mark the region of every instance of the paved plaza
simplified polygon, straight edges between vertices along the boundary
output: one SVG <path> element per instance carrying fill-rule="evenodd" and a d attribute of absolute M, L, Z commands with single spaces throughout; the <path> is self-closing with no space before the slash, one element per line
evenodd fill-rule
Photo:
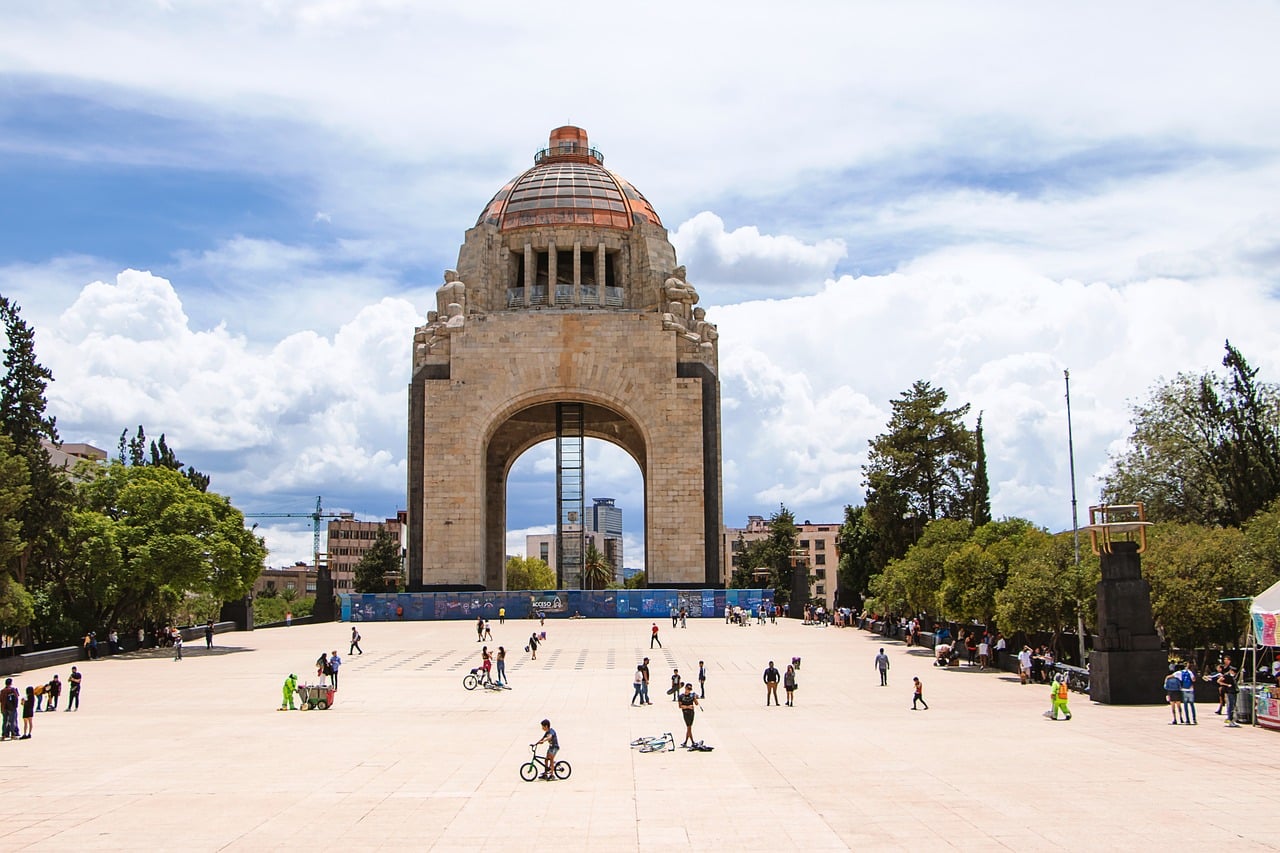
<path fill-rule="evenodd" d="M 991 672 L 933 669 L 928 654 L 889 643 L 890 687 L 881 688 L 872 661 L 881 640 L 863 631 L 784 624 L 735 627 L 707 618 L 678 629 L 659 621 L 664 648 L 650 651 L 648 620 L 550 620 L 536 662 L 522 651 L 534 623 L 493 624 L 496 642 L 508 648 L 509 692 L 464 691 L 461 678 L 480 660 L 473 622 L 361 623 L 365 655 L 347 656 L 348 624 L 332 624 L 219 635 L 213 653 L 192 641 L 182 663 L 157 650 L 86 664 L 81 711 L 37 714 L 33 740 L 0 744 L 6 790 L 0 804 L 0 850 L 495 850 L 571 849 L 1148 850 L 1174 842 L 1179 849 L 1274 849 L 1280 842 L 1280 791 L 1273 768 L 1280 737 L 1262 730 L 1225 728 L 1211 705 L 1200 705 L 1200 726 L 1171 727 L 1164 707 L 1097 707 L 1072 694 L 1072 722 L 1047 721 L 1048 689 Z M 708 663 L 707 698 L 694 732 L 715 751 L 639 754 L 628 743 L 640 735 L 684 732 L 680 715 L 664 692 L 673 666 L 695 677 L 700 658 Z M 280 714 L 281 683 L 289 671 L 313 683 L 318 653 L 337 648 L 345 659 L 334 709 Z M 574 771 L 567 781 L 524 783 L 517 774 L 544 717 L 550 717 Z M 794 655 L 803 658 L 795 707 L 765 707 L 761 673 L 771 658 L 782 668 Z M 653 706 L 628 707 L 635 664 L 651 657 Z M 911 676 L 921 676 L 929 711 L 909 711 Z M 21 687 L 70 672 L 65 666 L 16 675 Z"/>

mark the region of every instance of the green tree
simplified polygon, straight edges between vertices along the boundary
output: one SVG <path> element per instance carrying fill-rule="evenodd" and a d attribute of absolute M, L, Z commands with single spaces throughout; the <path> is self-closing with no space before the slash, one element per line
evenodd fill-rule
<path fill-rule="evenodd" d="M 1004 586 L 1015 565 L 1034 558 L 1044 551 L 1050 538 L 1047 532 L 1037 528 L 1027 520 L 1014 518 L 988 523 L 974 530 L 966 542 L 944 560 L 944 578 L 939 597 L 942 614 L 956 620 L 976 619 L 989 625 L 996 612 L 996 595 Z"/>
<path fill-rule="evenodd" d="M 400 590 L 401 585 L 400 580 L 402 568 L 400 543 L 397 538 L 386 531 L 383 525 L 379 525 L 375 539 L 369 549 L 355 566 L 353 583 L 355 592 L 362 593 L 376 593 Z M 393 586 L 389 588 L 387 578 L 394 575 L 397 579 Z"/>
<path fill-rule="evenodd" d="M 877 540 L 877 534 L 870 525 L 865 506 L 854 507 L 846 505 L 844 519 L 837 536 L 836 544 L 839 555 L 838 573 L 839 605 L 857 607 L 868 593 L 870 580 L 876 569 L 875 557 Z"/>
<path fill-rule="evenodd" d="M 514 556 L 509 558 L 506 564 L 506 590 L 549 590 L 556 588 L 556 576 L 547 563 L 539 558 Z"/>
<path fill-rule="evenodd" d="M 0 429 L 12 439 L 16 451 L 26 456 L 40 447 L 43 440 L 58 444 L 56 419 L 46 413 L 45 391 L 53 374 L 36 360 L 34 331 L 21 317 L 19 307 L 0 295 L 0 317 L 6 341 L 4 352 L 5 373 L 0 382 Z"/>
<path fill-rule="evenodd" d="M 1091 610 L 1097 602 L 1092 592 L 1100 576 L 1096 557 L 1082 561 L 1082 573 L 1076 573 L 1071 538 L 1069 534 L 1022 540 L 1025 547 L 1020 559 L 1012 565 L 1005 584 L 995 595 L 995 617 L 1004 632 L 1050 631 L 1057 635 L 1074 626 L 1080 605 Z M 1089 586 L 1089 594 L 1082 592 L 1081 586 Z"/>
<path fill-rule="evenodd" d="M 7 567 L 14 565 L 27 548 L 22 536 L 21 512 L 26 505 L 31 491 L 27 464 L 21 456 L 15 453 L 12 440 L 6 435 L 0 434 L 0 631 L 12 634 L 28 628 L 35 616 L 34 601 L 23 585 L 9 575 Z"/>
<path fill-rule="evenodd" d="M 1229 369 L 1228 376 L 1182 374 L 1153 388 L 1148 400 L 1133 407 L 1133 431 L 1125 451 L 1111 460 L 1111 468 L 1103 481 L 1103 500 L 1112 503 L 1145 502 L 1149 519 L 1210 526 L 1237 527 L 1280 496 L 1280 386 L 1256 381 L 1257 370 L 1250 367 L 1242 354 L 1227 342 L 1223 365 Z"/>
<path fill-rule="evenodd" d="M 624 587 L 628 589 L 645 589 L 647 584 L 646 572 L 642 571 L 625 580 Z"/>
<path fill-rule="evenodd" d="M 868 463 L 864 466 L 867 512 L 871 527 L 877 534 L 876 564 L 882 566 L 906 553 L 913 540 L 915 520 L 962 519 L 970 523 L 974 516 L 975 436 L 961 423 L 970 406 L 946 409 L 946 392 L 923 381 L 917 381 L 899 399 L 891 401 L 892 413 L 887 432 L 871 439 Z M 905 520 L 912 513 L 912 522 Z"/>
<path fill-rule="evenodd" d="M 890 562 L 881 573 L 872 578 L 870 586 L 874 607 L 881 611 L 898 613 L 937 612 L 939 607 L 939 596 L 945 577 L 945 565 L 948 558 L 965 544 L 970 532 L 968 520 L 939 519 L 926 525 L 917 543 L 901 558 Z"/>
<path fill-rule="evenodd" d="M 584 567 L 583 579 L 586 589 L 597 590 L 606 588 L 614 579 L 613 567 L 602 552 L 592 543 L 588 543 L 584 555 Z"/>
<path fill-rule="evenodd" d="M 1163 523 L 1152 525 L 1147 534 L 1148 547 L 1142 559 L 1143 574 L 1151 587 L 1152 607 L 1156 622 L 1171 646 L 1185 649 L 1206 647 L 1213 644 L 1234 645 L 1241 641 L 1245 623 L 1242 609 L 1235 602 L 1223 602 L 1218 599 L 1251 596 L 1268 586 L 1275 576 L 1266 574 L 1258 563 L 1247 559 L 1247 535 L 1237 528 L 1213 528 L 1196 525 Z"/>
<path fill-rule="evenodd" d="M 176 615 L 189 595 L 208 595 L 222 602 L 244 597 L 261 571 L 266 552 L 262 541 L 245 528 L 243 515 L 221 495 L 200 492 L 181 474 L 166 468 L 128 467 L 118 463 L 87 470 L 77 486 L 80 507 L 73 512 L 63 556 L 51 569 L 48 579 L 63 608 L 80 626 L 119 626 Z"/>
<path fill-rule="evenodd" d="M 207 491 L 211 481 L 210 477 L 189 465 L 183 472 L 183 464 L 173 449 L 167 445 L 166 436 L 162 433 L 158 441 L 150 441 L 148 456 L 144 426 L 140 424 L 135 434 L 130 436 L 127 429 L 121 432 L 118 443 L 118 459 L 121 463 L 137 466 L 150 465 L 154 467 L 163 467 L 182 472 L 193 485 L 202 492 Z"/>
<path fill-rule="evenodd" d="M 982 421 L 982 413 L 979 413 L 975 434 L 975 458 L 974 475 L 972 488 L 973 500 L 972 526 L 976 529 L 992 521 L 990 501 L 990 490 L 988 477 Z"/>

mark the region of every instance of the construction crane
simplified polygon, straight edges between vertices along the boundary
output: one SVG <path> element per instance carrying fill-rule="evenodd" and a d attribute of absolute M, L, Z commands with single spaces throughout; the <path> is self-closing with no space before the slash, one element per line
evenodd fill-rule
<path fill-rule="evenodd" d="M 310 518 L 313 522 L 313 540 L 314 566 L 317 571 L 319 570 L 321 549 L 320 550 L 321 519 L 339 519 L 345 516 L 340 513 L 324 513 L 322 505 L 322 497 L 318 496 L 314 512 L 308 513 L 244 513 L 245 518 Z"/>

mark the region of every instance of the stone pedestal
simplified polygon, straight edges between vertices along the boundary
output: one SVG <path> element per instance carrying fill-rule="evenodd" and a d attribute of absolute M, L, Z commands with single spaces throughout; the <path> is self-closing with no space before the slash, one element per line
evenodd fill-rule
<path fill-rule="evenodd" d="M 1137 542 L 1114 542 L 1110 553 L 1101 555 L 1102 579 L 1097 588 L 1098 634 L 1093 639 L 1094 648 L 1090 660 L 1090 699 L 1107 704 L 1152 704 L 1161 702 L 1163 697 L 1162 681 L 1168 670 L 1168 660 L 1155 631 L 1150 599 L 1150 586 L 1142 577 Z"/>

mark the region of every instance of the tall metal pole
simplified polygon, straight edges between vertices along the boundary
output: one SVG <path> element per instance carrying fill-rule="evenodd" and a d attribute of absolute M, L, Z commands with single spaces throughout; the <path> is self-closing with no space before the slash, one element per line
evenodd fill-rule
<path fill-rule="evenodd" d="M 1074 455 L 1070 400 L 1070 391 L 1069 370 L 1064 369 L 1064 378 L 1066 393 L 1066 404 L 1068 435 L 1069 463 L 1071 486 L 1071 498 L 1074 560 L 1078 593 L 1081 580 L 1080 573 L 1080 555 L 1078 521 L 1076 482 L 1074 467 Z M 1082 607 L 1082 600 L 1077 599 L 1077 626 L 1080 658 L 1081 666 L 1087 665 Z"/>

